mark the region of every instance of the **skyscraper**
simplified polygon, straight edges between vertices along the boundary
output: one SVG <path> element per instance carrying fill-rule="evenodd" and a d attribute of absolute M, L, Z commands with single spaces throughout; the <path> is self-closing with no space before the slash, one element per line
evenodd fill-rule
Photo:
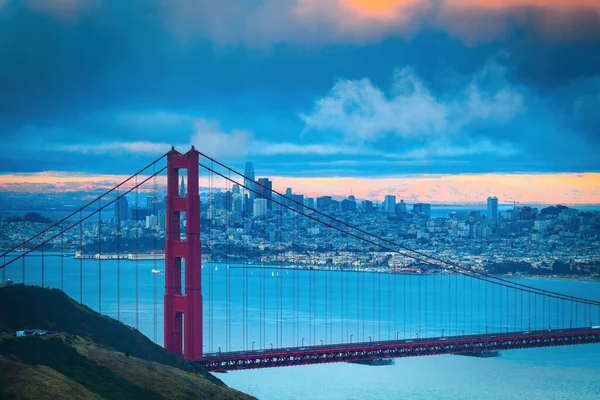
<path fill-rule="evenodd" d="M 401 200 L 400 203 L 397 203 L 396 206 L 395 210 L 397 215 L 405 214 L 407 211 L 406 202 L 405 204 L 404 200 Z"/>
<path fill-rule="evenodd" d="M 115 219 L 117 222 L 129 220 L 128 203 L 127 198 L 123 195 L 115 204 Z"/>
<path fill-rule="evenodd" d="M 497 221 L 498 215 L 498 198 L 496 197 L 488 197 L 487 202 L 487 217 L 488 219 L 493 221 Z"/>
<path fill-rule="evenodd" d="M 157 215 L 158 197 L 153 195 L 149 195 L 146 199 L 146 208 L 150 209 L 149 210 L 152 215 Z"/>
<path fill-rule="evenodd" d="M 249 214 L 253 212 L 253 203 L 255 196 L 254 190 L 256 190 L 254 181 L 255 179 L 254 167 L 252 162 L 246 162 L 244 176 L 245 174 L 244 183 L 245 188 L 244 191 L 244 211 Z"/>
<path fill-rule="evenodd" d="M 256 189 L 258 195 L 257 197 L 263 198 L 267 199 L 267 209 L 272 210 L 272 182 L 267 178 L 258 178 L 257 182 Z"/>
<path fill-rule="evenodd" d="M 330 196 L 322 196 L 317 198 L 317 209 L 320 211 L 328 211 L 328 210 L 332 203 L 332 197 Z"/>
<path fill-rule="evenodd" d="M 395 214 L 396 201 L 396 197 L 392 195 L 386 195 L 385 198 L 383 206 L 384 206 L 384 212 L 391 214 Z"/>
<path fill-rule="evenodd" d="M 185 197 L 187 192 L 186 191 L 186 187 L 184 182 L 184 178 L 182 175 L 181 179 L 181 183 L 180 185 L 179 196 L 181 197 Z"/>

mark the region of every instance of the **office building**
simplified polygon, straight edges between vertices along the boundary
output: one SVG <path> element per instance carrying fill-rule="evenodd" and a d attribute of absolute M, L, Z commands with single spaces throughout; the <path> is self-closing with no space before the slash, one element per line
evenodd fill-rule
<path fill-rule="evenodd" d="M 430 204 L 422 203 L 417 203 L 413 205 L 413 214 L 430 217 L 430 208 L 431 210 Z"/>
<path fill-rule="evenodd" d="M 322 196 L 317 198 L 317 209 L 320 211 L 328 211 L 328 210 L 332 203 L 332 197 L 330 196 Z"/>
<path fill-rule="evenodd" d="M 384 200 L 383 207 L 383 211 L 386 213 L 391 214 L 395 214 L 396 201 L 396 197 L 392 195 L 386 195 Z"/>
<path fill-rule="evenodd" d="M 253 205 L 253 216 L 255 217 L 259 217 L 266 216 L 267 214 L 267 199 L 262 198 L 258 198 L 254 200 Z"/>
<path fill-rule="evenodd" d="M 253 202 L 255 198 L 255 184 L 254 182 L 255 178 L 254 167 L 252 162 L 246 162 L 244 175 L 245 175 L 244 181 L 244 185 L 247 189 L 244 189 L 244 211 L 249 214 L 253 212 Z"/>
<path fill-rule="evenodd" d="M 493 221 L 497 221 L 498 217 L 498 198 L 496 197 L 488 197 L 487 202 L 487 217 L 488 219 Z"/>
<path fill-rule="evenodd" d="M 258 178 L 256 188 L 257 194 L 257 198 L 263 198 L 267 199 L 267 209 L 270 210 L 272 209 L 272 182 L 267 178 Z"/>
<path fill-rule="evenodd" d="M 129 219 L 128 207 L 128 203 L 127 198 L 123 195 L 115 204 L 115 219 L 117 222 L 126 221 Z"/>
<path fill-rule="evenodd" d="M 342 200 L 340 204 L 341 210 L 343 212 L 349 212 L 356 211 L 356 203 L 355 198 L 354 196 L 350 196 L 346 199 Z"/>
<path fill-rule="evenodd" d="M 403 201 L 405 200 L 401 200 L 400 203 L 397 203 L 395 209 L 396 214 L 399 215 L 407 213 L 407 207 L 405 202 Z"/>

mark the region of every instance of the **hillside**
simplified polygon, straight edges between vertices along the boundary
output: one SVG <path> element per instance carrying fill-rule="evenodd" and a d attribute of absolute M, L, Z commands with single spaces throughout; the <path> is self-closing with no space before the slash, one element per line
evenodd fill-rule
<path fill-rule="evenodd" d="M 28 399 L 59 398 L 98 399 L 232 399 L 251 398 L 244 394 L 226 387 L 223 383 L 194 364 L 174 355 L 155 344 L 136 330 L 77 303 L 58 290 L 31 286 L 16 285 L 0 287 L 0 332 L 8 332 L 0 337 L 0 398 Z M 57 333 L 41 337 L 14 338 L 12 334 L 15 330 L 29 328 L 47 329 Z"/>

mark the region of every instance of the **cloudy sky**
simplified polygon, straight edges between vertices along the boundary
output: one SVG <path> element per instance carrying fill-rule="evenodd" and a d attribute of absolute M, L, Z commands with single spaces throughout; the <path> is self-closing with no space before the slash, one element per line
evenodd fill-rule
<path fill-rule="evenodd" d="M 145 0 L 118 1 L 82 0 L 0 0 L 0 132 L 3 151 L 0 157 L 0 182 L 5 191 L 37 179 L 44 181 L 96 175 L 95 180 L 134 171 L 173 145 L 185 148 L 191 144 L 240 170 L 246 160 L 253 160 L 258 175 L 277 177 L 280 186 L 294 185 L 305 192 L 319 193 L 318 184 L 329 182 L 323 189 L 342 194 L 350 189 L 368 198 L 394 192 L 400 197 L 433 201 L 479 201 L 492 194 L 528 201 L 600 203 L 600 3 L 596 0 Z"/>

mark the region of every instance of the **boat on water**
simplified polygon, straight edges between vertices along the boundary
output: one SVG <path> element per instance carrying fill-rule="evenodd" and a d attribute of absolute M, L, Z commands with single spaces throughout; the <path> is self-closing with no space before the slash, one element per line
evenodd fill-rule
<path fill-rule="evenodd" d="M 151 272 L 153 272 L 151 273 L 156 275 L 160 274 L 160 270 L 154 269 L 153 268 Z"/>
<path fill-rule="evenodd" d="M 366 365 L 373 366 L 378 366 L 393 365 L 395 361 L 391 358 L 373 358 L 375 359 L 365 360 L 351 361 L 350 363 Z"/>

